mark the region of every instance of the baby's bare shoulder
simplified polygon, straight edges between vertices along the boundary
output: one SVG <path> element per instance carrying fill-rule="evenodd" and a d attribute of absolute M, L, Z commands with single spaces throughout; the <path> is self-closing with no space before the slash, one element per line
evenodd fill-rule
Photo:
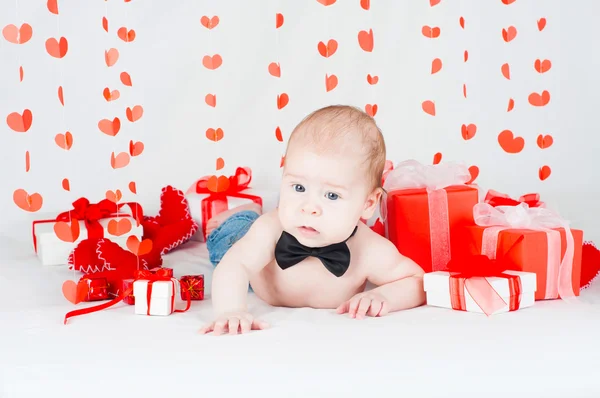
<path fill-rule="evenodd" d="M 282 227 L 278 215 L 277 208 L 261 215 L 253 224 L 247 233 L 249 239 L 263 241 L 264 243 L 272 241 L 273 245 L 282 233 Z"/>
<path fill-rule="evenodd" d="M 375 232 L 363 223 L 361 222 L 351 249 L 352 254 L 355 255 L 363 262 L 371 263 L 375 259 L 385 259 L 391 262 L 396 262 L 402 257 L 395 246 L 391 241 Z"/>

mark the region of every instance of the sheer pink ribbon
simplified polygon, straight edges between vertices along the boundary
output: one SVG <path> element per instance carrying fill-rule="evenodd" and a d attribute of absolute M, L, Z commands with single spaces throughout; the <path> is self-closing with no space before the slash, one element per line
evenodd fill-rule
<path fill-rule="evenodd" d="M 415 160 L 408 160 L 400 163 L 386 175 L 385 182 L 383 187 L 386 192 L 405 189 L 420 189 L 425 188 L 428 196 L 432 267 L 432 271 L 440 271 L 445 269 L 451 258 L 447 193 L 444 188 L 454 185 L 464 185 L 472 178 L 466 166 L 453 163 L 442 163 L 435 165 L 424 165 Z M 387 200 L 383 200 L 381 204 L 381 213 L 384 221 L 387 217 Z M 385 235 L 389 238 L 388 223 L 385 222 Z"/>
<path fill-rule="evenodd" d="M 547 267 L 546 290 L 545 299 L 559 298 L 563 299 L 575 297 L 572 285 L 572 274 L 574 251 L 574 239 L 568 223 L 557 214 L 546 208 L 530 208 L 525 202 L 515 206 L 502 206 L 494 207 L 486 203 L 478 203 L 473 210 L 474 220 L 477 225 L 485 227 L 482 239 L 482 253 L 492 259 L 496 258 L 497 243 L 500 231 L 507 229 L 531 229 L 545 232 L 547 236 Z M 564 256 L 561 261 L 561 239 L 560 232 L 551 228 L 561 228 L 565 230 L 567 244 Z"/>

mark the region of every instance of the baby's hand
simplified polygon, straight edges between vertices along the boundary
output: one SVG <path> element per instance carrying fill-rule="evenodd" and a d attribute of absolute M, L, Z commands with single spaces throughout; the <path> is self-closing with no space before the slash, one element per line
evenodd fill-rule
<path fill-rule="evenodd" d="M 370 291 L 357 294 L 349 300 L 341 304 L 337 309 L 337 313 L 341 314 L 348 313 L 353 318 L 363 319 L 366 315 L 374 317 L 387 315 L 389 308 L 387 299 L 379 293 Z"/>
<path fill-rule="evenodd" d="M 211 323 L 200 329 L 200 333 L 204 334 L 214 332 L 214 335 L 220 335 L 226 332 L 230 334 L 246 333 L 252 330 L 260 330 L 268 328 L 270 326 L 265 322 L 254 318 L 250 313 L 243 312 L 224 314 Z"/>

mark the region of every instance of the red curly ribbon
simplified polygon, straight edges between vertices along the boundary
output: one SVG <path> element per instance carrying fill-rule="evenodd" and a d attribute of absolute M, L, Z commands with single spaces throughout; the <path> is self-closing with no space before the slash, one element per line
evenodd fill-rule
<path fill-rule="evenodd" d="M 541 202 L 539 193 L 530 193 L 520 196 L 518 200 L 511 198 L 508 194 L 489 189 L 484 199 L 484 202 L 489 204 L 494 207 L 503 206 L 516 206 L 522 203 L 526 203 L 530 207 L 543 207 L 545 206 L 544 202 Z"/>
<path fill-rule="evenodd" d="M 37 241 L 35 233 L 35 224 L 64 221 L 69 221 L 73 219 L 84 221 L 89 239 L 99 239 L 104 237 L 104 231 L 99 222 L 100 219 L 118 217 L 132 217 L 136 220 L 136 224 L 139 225 L 143 218 L 143 210 L 141 205 L 136 202 L 127 202 L 118 204 L 105 198 L 96 204 L 91 204 L 87 198 L 81 197 L 72 203 L 73 209 L 60 213 L 55 219 L 39 220 L 32 221 L 32 232 L 34 249 L 37 253 Z M 129 206 L 131 210 L 131 214 L 121 214 L 117 212 L 124 206 Z"/>

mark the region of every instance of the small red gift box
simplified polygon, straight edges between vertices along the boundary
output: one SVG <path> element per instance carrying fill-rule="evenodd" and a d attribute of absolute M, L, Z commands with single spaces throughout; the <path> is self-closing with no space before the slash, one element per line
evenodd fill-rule
<path fill-rule="evenodd" d="M 189 294 L 191 300 L 204 300 L 204 275 L 188 275 L 181 277 L 180 281 L 181 297 L 182 301 L 187 299 L 186 295 Z"/>
<path fill-rule="evenodd" d="M 130 289 L 132 290 L 133 288 L 134 279 L 124 279 L 122 282 L 122 292 L 126 292 Z M 126 296 L 123 300 L 126 304 L 131 305 L 135 305 L 135 298 L 132 291 L 131 290 L 131 293 Z"/>
<path fill-rule="evenodd" d="M 425 272 L 444 271 L 452 256 L 450 244 L 456 240 L 455 231 L 461 227 L 473 224 L 473 206 L 478 202 L 479 194 L 477 189 L 464 184 L 472 178 L 466 167 L 452 163 L 426 166 L 414 161 L 405 161 L 389 172 L 383 188 L 388 192 L 386 201 L 382 205 L 382 214 L 386 214 L 385 219 L 386 236 L 397 248 L 399 252 L 415 261 Z"/>
<path fill-rule="evenodd" d="M 453 245 L 453 255 L 483 254 L 494 260 L 497 253 L 507 252 L 505 260 L 509 265 L 510 270 L 536 273 L 537 284 L 535 296 L 536 300 L 563 298 L 580 295 L 581 262 L 583 239 L 583 231 L 569 228 L 565 221 L 547 208 L 530 208 L 525 202 L 516 206 L 494 207 L 486 203 L 479 203 L 473 209 L 475 225 L 462 228 L 457 234 L 459 243 Z M 514 245 L 511 251 L 506 251 Z"/>
<path fill-rule="evenodd" d="M 85 301 L 92 301 L 107 300 L 109 297 L 109 286 L 106 278 L 102 278 L 84 277 L 80 281 L 87 284 L 87 293 Z"/>

